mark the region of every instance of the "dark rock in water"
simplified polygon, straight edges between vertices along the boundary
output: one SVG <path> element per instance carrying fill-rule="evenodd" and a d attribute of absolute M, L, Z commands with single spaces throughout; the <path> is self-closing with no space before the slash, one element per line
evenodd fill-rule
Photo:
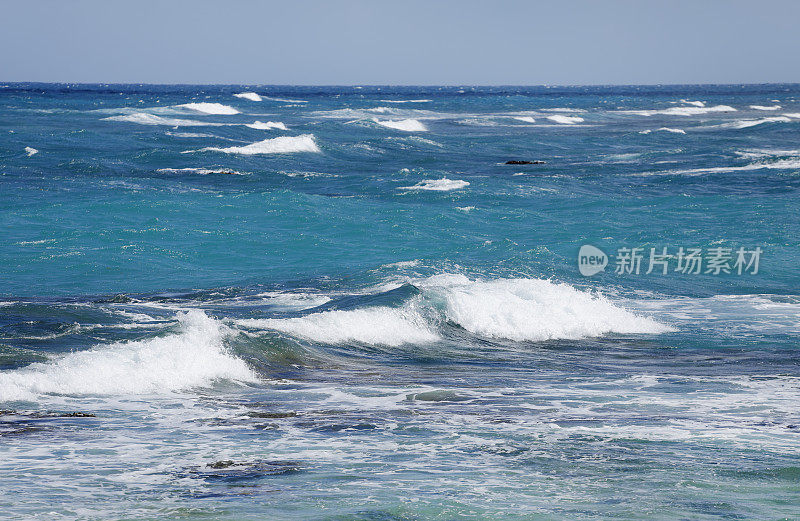
<path fill-rule="evenodd" d="M 257 460 L 249 462 L 238 462 L 231 460 L 221 460 L 208 464 L 204 467 L 192 467 L 183 475 L 213 481 L 235 482 L 259 479 L 268 476 L 276 476 L 290 474 L 301 471 L 302 467 L 300 462 L 294 461 L 273 461 Z"/>
<path fill-rule="evenodd" d="M 510 160 L 505 163 L 507 165 L 526 165 L 545 164 L 545 161 L 537 160 L 533 161 L 519 160 Z"/>
<path fill-rule="evenodd" d="M 230 460 L 222 460 L 216 462 L 207 464 L 207 466 L 213 469 L 222 469 L 230 467 L 235 465 L 234 461 Z"/>

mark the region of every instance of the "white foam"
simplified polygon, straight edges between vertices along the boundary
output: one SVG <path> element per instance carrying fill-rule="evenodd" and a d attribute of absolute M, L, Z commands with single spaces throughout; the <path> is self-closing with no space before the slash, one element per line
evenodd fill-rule
<path fill-rule="evenodd" d="M 240 98 L 258 102 L 258 101 L 262 101 L 262 97 L 256 93 L 254 92 L 242 92 L 244 93 L 240 93 L 234 94 L 234 96 Z"/>
<path fill-rule="evenodd" d="M 263 99 L 264 99 L 277 102 L 292 103 L 308 103 L 308 101 L 306 100 L 289 99 L 273 97 L 263 97 Z"/>
<path fill-rule="evenodd" d="M 778 110 L 782 107 L 779 105 L 770 106 L 754 105 L 750 105 L 750 108 L 756 110 L 769 111 L 773 111 Z"/>
<path fill-rule="evenodd" d="M 710 107 L 701 106 L 673 107 L 662 110 L 631 110 L 619 111 L 619 113 L 645 116 L 662 115 L 690 116 L 718 112 L 736 112 L 735 108 L 725 105 L 719 105 Z"/>
<path fill-rule="evenodd" d="M 307 152 L 320 153 L 321 151 L 317 145 L 312 134 L 305 134 L 298 136 L 284 136 L 261 141 L 244 146 L 237 146 L 224 148 L 216 147 L 207 147 L 198 151 L 213 151 L 234 154 L 252 155 L 265 154 Z"/>
<path fill-rule="evenodd" d="M 770 117 L 752 120 L 739 120 L 727 123 L 716 125 L 715 128 L 743 129 L 767 123 L 780 123 L 791 122 L 791 119 L 785 116 L 777 116 L 775 117 Z"/>
<path fill-rule="evenodd" d="M 207 103 L 203 102 L 201 103 L 192 103 L 177 105 L 178 107 L 209 115 L 232 115 L 239 114 L 238 110 L 232 107 L 218 103 Z"/>
<path fill-rule="evenodd" d="M 612 333 L 625 334 L 656 334 L 674 330 L 650 318 L 636 314 L 621 307 L 602 296 L 578 290 L 572 286 L 538 279 L 500 279 L 485 281 L 471 280 L 462 275 L 443 274 L 422 279 L 407 279 L 421 290 L 421 294 L 397 308 L 382 306 L 351 310 L 326 311 L 288 319 L 249 319 L 236 321 L 240 325 L 277 331 L 308 340 L 325 343 L 355 342 L 394 346 L 435 342 L 443 337 L 443 324 L 455 324 L 477 336 L 522 341 L 537 341 L 594 337 Z"/>
<path fill-rule="evenodd" d="M 573 124 L 583 122 L 584 120 L 583 118 L 575 116 L 557 115 L 553 115 L 551 116 L 547 116 L 547 119 L 555 122 L 561 124 Z"/>
<path fill-rule="evenodd" d="M 405 344 L 419 344 L 433 342 L 441 338 L 410 305 L 402 308 L 374 307 L 352 310 L 337 310 L 311 314 L 304 317 L 285 319 L 251 319 L 237 321 L 241 325 L 275 330 L 309 340 L 326 343 L 356 342 L 370 344 L 394 346 Z"/>
<path fill-rule="evenodd" d="M 693 101 L 685 100 L 681 99 L 680 102 L 685 104 L 690 105 L 697 107 L 705 107 L 705 103 L 701 101 Z"/>
<path fill-rule="evenodd" d="M 512 116 L 513 119 L 524 122 L 531 123 L 535 123 L 535 119 L 533 117 L 527 116 Z"/>
<path fill-rule="evenodd" d="M 395 103 L 399 104 L 406 103 L 423 103 L 430 102 L 433 100 L 427 99 L 413 99 L 411 100 L 380 100 L 381 102 L 390 103 Z"/>
<path fill-rule="evenodd" d="M 462 180 L 453 180 L 446 178 L 430 180 L 424 180 L 412 186 L 398 187 L 398 189 L 411 190 L 445 191 L 449 191 L 464 188 L 470 184 L 469 182 Z"/>
<path fill-rule="evenodd" d="M 26 146 L 24 150 L 28 157 L 30 157 L 38 153 L 38 150 L 29 146 Z"/>
<path fill-rule="evenodd" d="M 288 130 L 284 123 L 280 122 L 276 122 L 268 121 L 266 122 L 256 121 L 252 123 L 244 125 L 252 129 L 263 130 L 277 129 L 282 130 Z"/>
<path fill-rule="evenodd" d="M 415 132 L 428 131 L 428 128 L 418 120 L 414 119 L 407 119 L 394 121 L 392 120 L 383 120 L 373 119 L 373 121 L 379 125 L 389 128 L 409 132 Z"/>
<path fill-rule="evenodd" d="M 471 281 L 462 275 L 443 275 L 426 279 L 420 283 L 433 300 L 440 300 L 446 319 L 477 335 L 494 338 L 502 338 L 520 341 L 539 341 L 557 339 L 575 339 L 600 336 L 611 333 L 628 334 L 652 334 L 668 332 L 673 329 L 650 318 L 637 315 L 613 303 L 605 297 L 578 290 L 570 285 L 538 279 L 502 279 L 487 281 Z"/>
<path fill-rule="evenodd" d="M 108 117 L 102 119 L 110 121 L 117 121 L 133 123 L 145 125 L 161 125 L 177 127 L 182 126 L 219 126 L 219 123 L 209 123 L 195 120 L 175 118 L 167 118 L 147 113 L 140 113 L 135 113 Z"/>
<path fill-rule="evenodd" d="M 792 118 L 800 118 L 800 113 L 785 113 L 784 116 Z"/>
<path fill-rule="evenodd" d="M 0 373 L 0 401 L 30 399 L 40 394 L 101 395 L 160 394 L 200 386 L 207 386 L 220 379 L 253 382 L 258 379 L 245 362 L 230 354 L 222 343 L 229 331 L 221 323 L 196 310 L 178 314 L 180 332 L 156 338 L 97 346 L 89 350 L 70 353 L 48 362 L 35 363 L 20 369 Z"/>
<path fill-rule="evenodd" d="M 665 127 L 662 127 L 654 130 L 647 130 L 641 131 L 638 133 L 643 134 L 648 134 L 652 132 L 665 132 L 681 134 L 686 134 L 685 130 Z"/>
<path fill-rule="evenodd" d="M 158 172 L 180 174 L 184 173 L 205 175 L 210 174 L 244 175 L 246 174 L 229 169 L 218 169 L 196 168 L 188 167 L 190 168 L 161 168 L 157 170 Z"/>

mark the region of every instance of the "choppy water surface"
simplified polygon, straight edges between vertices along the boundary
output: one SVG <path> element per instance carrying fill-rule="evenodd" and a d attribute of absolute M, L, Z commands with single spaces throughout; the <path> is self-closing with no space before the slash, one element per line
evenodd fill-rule
<path fill-rule="evenodd" d="M 92 519 L 789 519 L 800 517 L 800 301 L 798 192 L 800 181 L 800 87 L 795 85 L 565 88 L 328 88 L 7 84 L 0 87 L 0 492 L 0 514 L 7 518 Z M 730 273 L 677 272 L 676 258 L 646 274 L 651 248 L 703 252 L 731 249 Z M 578 249 L 587 243 L 610 255 L 606 269 L 589 278 L 578 273 Z M 622 248 L 643 248 L 639 274 L 614 269 Z M 738 249 L 762 249 L 758 271 L 734 265 Z"/>

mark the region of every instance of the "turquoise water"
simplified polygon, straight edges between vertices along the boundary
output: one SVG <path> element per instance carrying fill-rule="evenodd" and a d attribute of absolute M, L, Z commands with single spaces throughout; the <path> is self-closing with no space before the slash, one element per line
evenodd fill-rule
<path fill-rule="evenodd" d="M 9 84 L 0 87 L 0 216 L 0 514 L 10 518 L 75 519 L 794 519 L 800 516 L 800 355 L 800 216 L 800 85 L 547 88 L 179 86 Z M 677 271 L 677 257 L 647 274 L 651 248 L 674 255 L 698 247 L 703 261 L 699 274 Z M 588 277 L 579 271 L 578 250 L 590 244 L 609 256 L 605 270 Z M 640 273 L 616 270 L 623 248 L 642 248 Z M 715 248 L 726 251 L 728 273 L 707 269 Z M 737 250 L 750 262 L 757 248 L 759 265 L 736 266 Z"/>

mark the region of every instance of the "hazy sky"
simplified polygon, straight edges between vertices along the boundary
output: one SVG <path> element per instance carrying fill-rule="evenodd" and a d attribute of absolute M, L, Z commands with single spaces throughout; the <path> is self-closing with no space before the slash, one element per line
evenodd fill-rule
<path fill-rule="evenodd" d="M 364 1 L 329 0 L 237 1 L 0 0 L 0 81 L 306 84 L 476 84 L 480 85 L 726 83 L 800 82 L 800 1 L 792 0 L 629 0 L 471 1 L 432 0 Z"/>

